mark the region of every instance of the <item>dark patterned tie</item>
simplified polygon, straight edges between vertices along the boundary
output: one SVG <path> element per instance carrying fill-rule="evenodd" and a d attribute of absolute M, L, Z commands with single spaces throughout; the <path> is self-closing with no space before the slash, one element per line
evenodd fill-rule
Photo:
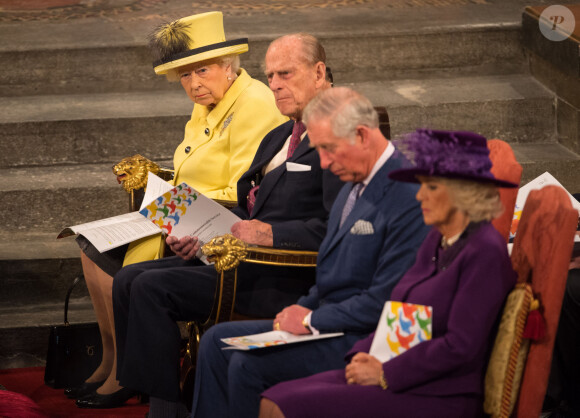
<path fill-rule="evenodd" d="M 358 198 L 358 195 L 363 183 L 357 183 L 353 185 L 353 186 L 349 194 L 344 206 L 343 211 L 341 217 L 340 226 L 341 228 L 345 220 L 351 212 Z"/>
<path fill-rule="evenodd" d="M 287 158 L 291 157 L 301 141 L 301 136 L 306 130 L 305 125 L 300 121 L 295 121 L 288 149 Z"/>
<path fill-rule="evenodd" d="M 256 195 L 259 188 L 259 185 L 255 185 L 257 186 L 252 187 L 248 193 L 247 200 L 247 206 L 248 212 L 251 217 L 253 209 L 256 199 Z"/>

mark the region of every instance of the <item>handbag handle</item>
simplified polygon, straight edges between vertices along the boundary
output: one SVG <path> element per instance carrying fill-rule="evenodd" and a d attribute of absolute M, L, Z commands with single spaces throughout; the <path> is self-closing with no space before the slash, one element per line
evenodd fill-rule
<path fill-rule="evenodd" d="M 66 295 L 64 309 L 64 325 L 67 326 L 69 325 L 68 318 L 68 309 L 70 297 L 72 292 L 74 288 L 81 279 L 82 275 L 81 277 L 76 277 L 71 285 L 68 290 Z"/>

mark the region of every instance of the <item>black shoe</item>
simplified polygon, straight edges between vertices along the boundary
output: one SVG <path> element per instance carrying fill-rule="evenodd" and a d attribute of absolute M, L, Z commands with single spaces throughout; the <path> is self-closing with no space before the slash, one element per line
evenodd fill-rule
<path fill-rule="evenodd" d="M 87 382 L 82 383 L 80 386 L 72 388 L 66 388 L 63 393 L 70 399 L 74 399 L 83 397 L 95 391 L 106 381 L 103 381 L 87 383 Z"/>
<path fill-rule="evenodd" d="M 128 388 L 123 388 L 108 395 L 102 395 L 97 393 L 96 391 L 83 397 L 84 398 L 77 399 L 76 403 L 77 407 L 82 408 L 103 409 L 120 407 L 128 400 L 133 397 L 138 395 L 138 392 Z"/>

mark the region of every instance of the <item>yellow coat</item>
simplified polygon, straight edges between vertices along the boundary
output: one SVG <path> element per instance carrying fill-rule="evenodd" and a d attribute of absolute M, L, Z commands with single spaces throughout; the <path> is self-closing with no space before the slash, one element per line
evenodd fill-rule
<path fill-rule="evenodd" d="M 177 148 L 174 155 L 175 178 L 172 183 L 177 184 L 185 182 L 209 198 L 228 200 L 237 200 L 237 181 L 248 168 L 262 139 L 269 131 L 288 120 L 285 116 L 281 115 L 276 107 L 273 95 L 269 88 L 262 83 L 251 78 L 244 69 L 240 69 L 237 78 L 216 106 L 211 111 L 205 106 L 195 105 L 191 117 L 186 126 L 184 140 Z M 139 240 L 130 245 L 123 264 L 126 265 L 158 258 L 161 241 L 159 235 Z"/>

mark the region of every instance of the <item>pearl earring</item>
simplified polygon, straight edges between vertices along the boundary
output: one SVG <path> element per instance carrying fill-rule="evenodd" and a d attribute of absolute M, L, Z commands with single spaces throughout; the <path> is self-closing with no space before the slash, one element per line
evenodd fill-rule
<path fill-rule="evenodd" d="M 229 81 L 233 80 L 232 79 L 231 76 L 228 76 L 227 79 Z"/>

